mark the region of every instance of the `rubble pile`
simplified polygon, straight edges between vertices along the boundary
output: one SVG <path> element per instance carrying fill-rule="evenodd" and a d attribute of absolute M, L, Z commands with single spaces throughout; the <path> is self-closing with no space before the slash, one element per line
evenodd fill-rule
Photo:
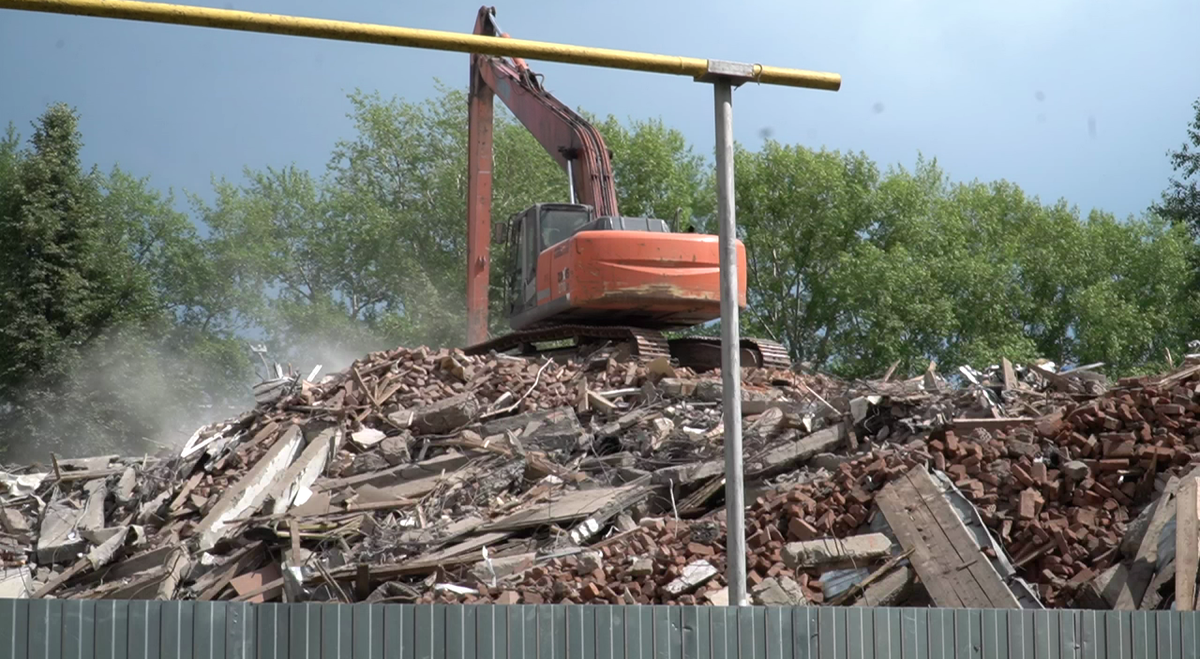
<path fill-rule="evenodd" d="M 0 472 L 0 597 L 370 602 L 728 604 L 721 373 L 697 373 L 660 358 L 647 363 L 606 347 L 586 354 L 531 358 L 418 349 L 371 353 L 338 374 L 279 377 L 256 387 L 256 409 L 201 429 L 180 449 L 140 458 L 109 456 L 61 459 Z M 1168 376 L 1108 382 L 1091 366 L 1064 372 L 1047 363 L 1018 366 L 1005 361 L 983 372 L 966 368 L 941 376 L 933 365 L 919 377 L 848 382 L 799 370 L 744 369 L 742 396 L 748 587 L 754 604 L 889 605 L 1001 608 L 1081 607 L 1129 609 L 1191 606 L 1197 569 L 1196 457 L 1200 450 L 1200 366 L 1189 365 Z"/>

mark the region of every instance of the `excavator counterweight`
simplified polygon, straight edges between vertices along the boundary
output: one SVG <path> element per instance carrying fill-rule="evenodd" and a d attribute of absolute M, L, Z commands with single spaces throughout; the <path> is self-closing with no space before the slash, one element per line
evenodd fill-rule
<path fill-rule="evenodd" d="M 468 354 L 516 349 L 539 353 L 536 343 L 572 340 L 577 347 L 600 342 L 626 343 L 634 355 L 643 357 L 672 356 L 685 365 L 708 369 L 719 366 L 719 340 L 701 337 L 668 341 L 660 332 L 697 326 L 720 318 L 719 255 L 717 235 L 674 232 L 665 220 L 620 215 L 610 154 L 598 129 L 546 91 L 539 79 L 523 60 L 476 54 L 472 55 L 469 101 L 468 214 Z M 497 95 L 566 173 L 570 203 L 538 203 L 502 223 L 508 257 L 504 273 L 507 319 L 513 331 L 492 339 L 487 338 L 491 232 L 491 191 L 493 100 Z M 785 348 L 776 343 L 749 338 L 742 342 L 742 364 L 787 368 L 790 364 Z M 483 7 L 476 18 L 475 34 L 508 37 L 496 24 L 494 7 Z M 746 248 L 738 241 L 738 305 L 746 306 Z"/>

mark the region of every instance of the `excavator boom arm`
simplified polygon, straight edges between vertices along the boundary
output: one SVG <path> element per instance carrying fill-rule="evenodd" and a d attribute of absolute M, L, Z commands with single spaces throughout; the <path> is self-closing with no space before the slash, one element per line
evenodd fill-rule
<path fill-rule="evenodd" d="M 597 216 L 618 216 L 616 192 L 609 152 L 599 132 L 581 116 L 547 92 L 523 60 L 473 54 L 471 58 L 471 78 L 469 92 L 468 219 L 468 266 L 467 289 L 468 343 L 473 344 L 486 339 L 488 330 L 488 294 L 490 265 L 494 98 L 498 96 L 518 119 L 568 174 L 574 201 L 592 206 Z M 507 37 L 496 24 L 494 8 L 485 6 L 478 12 L 474 34 Z"/>
<path fill-rule="evenodd" d="M 538 86 L 532 73 L 526 68 L 523 72 L 505 59 L 481 55 L 478 71 L 484 85 L 495 93 L 542 146 L 570 176 L 577 202 L 593 206 L 598 216 L 615 216 L 619 214 L 609 154 L 601 135 L 590 123 Z"/>
<path fill-rule="evenodd" d="M 598 216 L 618 215 L 616 194 L 611 162 L 607 148 L 599 131 L 585 119 L 545 90 L 537 76 L 522 59 L 476 54 L 472 56 L 472 89 L 478 90 L 471 100 L 491 93 L 499 97 L 516 117 L 570 176 L 573 193 L 581 203 L 593 206 Z M 489 36 L 509 37 L 496 24 L 493 7 L 482 7 L 477 17 L 474 33 Z M 491 113 L 491 104 L 472 102 L 470 110 L 482 114 Z M 492 117 L 480 117 L 489 121 Z"/>

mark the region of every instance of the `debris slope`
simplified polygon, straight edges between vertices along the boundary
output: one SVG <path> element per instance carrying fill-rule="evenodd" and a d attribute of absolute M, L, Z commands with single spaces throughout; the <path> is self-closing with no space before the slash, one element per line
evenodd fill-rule
<path fill-rule="evenodd" d="M 695 373 L 660 359 L 644 363 L 613 349 L 546 359 L 404 348 L 365 356 L 344 371 L 320 378 L 281 377 L 256 387 L 256 409 L 198 430 L 183 448 L 156 456 L 61 458 L 0 472 L 0 597 L 272 601 L 727 604 L 721 392 L 720 372 Z M 1200 368 L 1190 361 L 1172 374 L 1110 383 L 1091 366 L 1064 372 L 1047 363 L 1018 366 L 1005 361 L 984 373 L 964 367 L 947 378 L 931 367 L 916 378 L 843 381 L 819 374 L 749 368 L 743 370 L 743 443 L 747 497 L 748 584 L 754 604 L 885 605 L 1004 608 L 1191 609 L 1197 569 L 1197 457 L 1200 453 Z"/>

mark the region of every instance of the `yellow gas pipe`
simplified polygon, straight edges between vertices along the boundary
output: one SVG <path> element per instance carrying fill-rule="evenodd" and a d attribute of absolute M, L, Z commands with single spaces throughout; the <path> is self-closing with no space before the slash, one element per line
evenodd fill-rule
<path fill-rule="evenodd" d="M 121 0 L 0 0 L 0 8 L 50 13 L 98 17 L 326 39 L 512 57 L 686 76 L 700 78 L 709 72 L 708 59 L 682 57 L 441 31 L 191 6 Z M 840 74 L 766 66 L 755 64 L 753 81 L 766 84 L 837 91 L 842 83 Z"/>

